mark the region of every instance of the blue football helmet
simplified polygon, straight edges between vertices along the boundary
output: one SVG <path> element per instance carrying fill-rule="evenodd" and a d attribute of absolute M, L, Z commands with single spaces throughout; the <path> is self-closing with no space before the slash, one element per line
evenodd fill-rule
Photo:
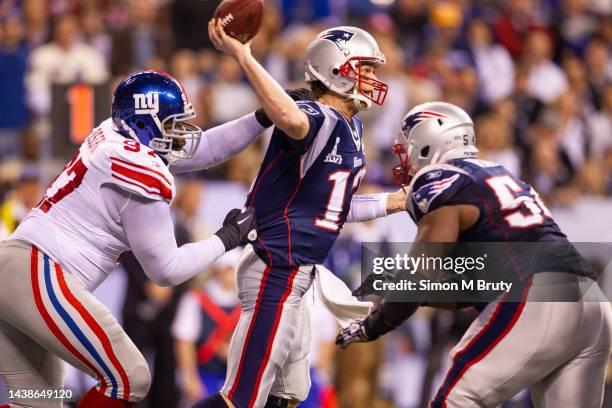
<path fill-rule="evenodd" d="M 118 132 L 124 136 L 135 140 L 151 148 L 170 165 L 174 164 L 183 159 L 191 158 L 199 146 L 201 131 L 199 127 L 186 122 L 196 117 L 196 113 L 179 82 L 171 76 L 165 73 L 157 71 L 146 71 L 133 74 L 122 80 L 115 90 L 112 105 L 112 120 Z"/>

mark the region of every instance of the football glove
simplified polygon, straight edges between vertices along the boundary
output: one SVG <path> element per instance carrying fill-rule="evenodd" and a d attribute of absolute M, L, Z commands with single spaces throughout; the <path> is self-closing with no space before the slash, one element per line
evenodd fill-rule
<path fill-rule="evenodd" d="M 347 348 L 350 344 L 360 342 L 369 342 L 376 339 L 380 336 L 371 332 L 368 327 L 368 317 L 362 319 L 353 321 L 337 335 L 335 344 L 343 348 L 343 349 Z"/>
<path fill-rule="evenodd" d="M 303 88 L 298 88 L 296 89 L 286 89 L 285 92 L 295 101 L 313 101 L 315 100 L 314 96 L 310 90 Z M 267 128 L 273 125 L 272 121 L 271 121 L 262 107 L 255 112 L 256 119 L 262 127 Z"/>
<path fill-rule="evenodd" d="M 218 230 L 215 234 L 221 239 L 225 248 L 226 252 L 237 247 L 238 246 L 246 244 L 257 239 L 257 223 L 254 208 L 247 208 L 246 210 L 232 209 L 227 215 L 223 223 L 223 227 Z"/>
<path fill-rule="evenodd" d="M 420 303 L 398 302 L 388 302 L 384 299 L 378 305 L 366 318 L 353 321 L 347 328 L 343 329 L 337 337 L 335 343 L 343 348 L 355 342 L 370 342 L 391 331 L 401 324 L 415 312 L 419 307 Z"/>

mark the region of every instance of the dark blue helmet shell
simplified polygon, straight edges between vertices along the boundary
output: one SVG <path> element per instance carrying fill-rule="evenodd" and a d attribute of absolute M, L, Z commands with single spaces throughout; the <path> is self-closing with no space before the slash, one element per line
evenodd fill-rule
<path fill-rule="evenodd" d="M 195 151 L 200 134 L 200 128 L 183 122 L 195 117 L 195 112 L 179 82 L 170 75 L 157 71 L 146 71 L 133 74 L 123 79 L 115 89 L 112 106 L 112 120 L 119 133 L 126 137 L 134 139 L 156 151 L 159 155 L 167 159 L 172 156 L 176 159 L 186 158 L 190 154 L 182 148 L 188 140 L 192 142 L 187 148 Z M 184 139 L 183 143 L 176 143 L 176 139 Z M 168 121 L 172 121 L 172 126 L 165 125 Z"/>

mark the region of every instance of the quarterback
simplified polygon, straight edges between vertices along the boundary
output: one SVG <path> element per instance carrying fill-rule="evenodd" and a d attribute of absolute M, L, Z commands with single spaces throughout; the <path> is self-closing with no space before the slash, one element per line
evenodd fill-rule
<path fill-rule="evenodd" d="M 611 348 L 612 312 L 595 280 L 596 276 L 559 228 L 534 189 L 494 162 L 478 160 L 472 119 L 463 110 L 449 103 L 432 102 L 417 106 L 407 114 L 402 125 L 405 145 L 395 149 L 401 154 L 401 180 L 412 178 L 408 187 L 407 210 L 418 226 L 416 242 L 501 242 L 504 248 L 524 243 L 538 251 L 535 257 L 507 257 L 521 284 L 515 301 L 505 301 L 507 293 L 487 304 L 475 304 L 481 312 L 452 351 L 448 372 L 431 403 L 431 407 L 497 407 L 528 386 L 536 407 L 568 407 L 601 408 L 607 366 Z M 352 324 L 338 335 L 336 343 L 345 347 L 354 342 L 371 341 L 397 327 L 422 304 L 428 304 L 426 298 L 421 302 L 382 302 L 369 316 Z M 556 296 L 560 293 L 575 294 L 576 301 L 542 301 L 541 294 Z M 596 297 L 585 299 L 581 287 L 589 288 Z M 563 249 L 546 252 L 546 248 Z"/>
<path fill-rule="evenodd" d="M 177 247 L 171 219 L 170 205 L 175 195 L 173 173 L 200 169 L 217 164 L 240 151 L 263 130 L 252 114 L 206 132 L 187 122 L 196 115 L 180 84 L 169 75 L 154 70 L 131 75 L 122 81 L 115 90 L 111 117 L 93 130 L 72 159 L 47 190 L 46 194 L 9 239 L 0 244 L 0 373 L 9 390 L 34 390 L 61 389 L 63 382 L 62 359 L 98 379 L 99 384 L 83 396 L 79 408 L 102 408 L 125 407 L 144 398 L 148 391 L 151 379 L 146 361 L 112 315 L 91 293 L 115 268 L 121 253 L 132 250 L 150 279 L 161 285 L 177 285 L 194 276 L 222 254 L 256 237 L 256 223 L 253 209 L 230 211 L 219 231 L 205 240 Z M 13 406 L 42 407 L 61 407 L 61 400 L 11 400 Z"/>
<path fill-rule="evenodd" d="M 402 210 L 405 200 L 403 192 L 368 195 L 354 195 L 365 173 L 365 156 L 362 138 L 362 124 L 357 114 L 375 104 L 383 104 L 387 93 L 387 85 L 376 78 L 375 69 L 386 61 L 373 37 L 364 30 L 353 27 L 336 27 L 321 32 L 309 45 L 305 64 L 306 76 L 315 100 L 294 102 L 252 56 L 250 48 L 225 34 L 219 20 L 209 23 L 209 35 L 216 47 L 238 61 L 262 103 L 265 117 L 274 128 L 270 142 L 258 175 L 247 197 L 246 207 L 254 208 L 258 219 L 258 239 L 246 247 L 237 268 L 239 293 L 242 303 L 242 313 L 230 345 L 226 381 L 220 393 L 197 405 L 201 407 L 292 407 L 307 397 L 310 385 L 308 356 L 310 325 L 304 297 L 318 271 L 317 265 L 322 264 L 346 221 L 353 222 L 379 217 Z"/>

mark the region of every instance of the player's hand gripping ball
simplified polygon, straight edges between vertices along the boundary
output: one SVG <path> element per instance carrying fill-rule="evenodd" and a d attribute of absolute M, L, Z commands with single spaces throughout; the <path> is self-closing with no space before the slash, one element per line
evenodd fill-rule
<path fill-rule="evenodd" d="M 241 43 L 246 43 L 252 39 L 257 33 L 261 25 L 263 13 L 263 0 L 224 0 L 219 5 L 215 11 L 214 16 L 215 19 L 220 19 L 225 32 L 232 37 L 238 39 Z"/>

